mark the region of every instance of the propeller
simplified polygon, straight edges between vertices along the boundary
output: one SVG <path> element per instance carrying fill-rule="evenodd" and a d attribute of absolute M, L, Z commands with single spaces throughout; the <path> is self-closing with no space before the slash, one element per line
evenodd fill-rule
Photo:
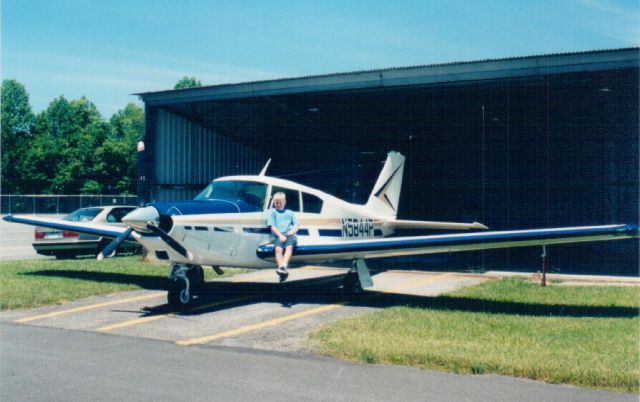
<path fill-rule="evenodd" d="M 181 255 L 190 260 L 193 259 L 193 255 L 190 253 L 181 245 L 164 231 L 157 226 L 147 222 L 146 228 L 155 234 L 162 238 L 162 240 L 174 250 Z"/>
<path fill-rule="evenodd" d="M 124 241 L 129 237 L 133 230 L 130 226 L 126 231 L 121 234 L 107 245 L 107 246 L 103 248 L 96 258 L 99 262 L 105 257 L 111 257 L 115 249 Z"/>

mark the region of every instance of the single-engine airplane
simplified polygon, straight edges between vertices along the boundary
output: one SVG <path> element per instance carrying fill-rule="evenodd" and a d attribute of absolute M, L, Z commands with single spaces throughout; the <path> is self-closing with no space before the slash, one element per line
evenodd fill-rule
<path fill-rule="evenodd" d="M 365 260 L 382 257 L 457 252 L 488 249 L 530 246 L 544 246 L 553 244 L 637 238 L 640 233 L 638 224 L 630 224 L 507 231 L 487 231 L 487 227 L 478 222 L 466 223 L 402 220 L 397 218 L 405 157 L 397 152 L 390 152 L 366 204 L 351 204 L 326 193 L 294 182 L 265 175 L 269 161 L 257 176 L 233 176 L 214 179 L 194 200 L 177 202 L 155 202 L 131 212 L 122 219 L 128 227 L 124 228 L 38 217 L 10 215 L 3 218 L 7 221 L 79 232 L 115 238 L 97 257 L 109 256 L 124 240 L 136 240 L 159 259 L 170 261 L 168 301 L 174 308 L 188 307 L 193 299 L 193 291 L 204 283 L 203 266 L 210 266 L 220 274 L 222 266 L 257 268 L 274 268 L 274 249 L 269 228 L 266 223 L 272 194 L 283 191 L 287 197 L 287 207 L 297 214 L 300 226 L 292 263 L 300 265 L 336 261 L 352 261 L 352 268 L 344 279 L 343 288 L 348 292 L 358 292 L 373 285 Z M 451 230 L 479 230 L 472 233 L 390 237 L 399 228 Z"/>

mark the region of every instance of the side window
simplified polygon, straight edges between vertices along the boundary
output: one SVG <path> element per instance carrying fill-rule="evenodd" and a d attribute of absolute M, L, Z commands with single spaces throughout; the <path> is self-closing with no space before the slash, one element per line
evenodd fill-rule
<path fill-rule="evenodd" d="M 321 213 L 323 204 L 323 201 L 318 197 L 304 192 L 302 193 L 303 203 L 303 211 L 306 213 Z"/>
<path fill-rule="evenodd" d="M 123 217 L 133 210 L 132 208 L 115 208 L 107 215 L 106 220 L 111 223 L 119 223 L 121 222 Z"/>
<path fill-rule="evenodd" d="M 292 210 L 290 211 L 298 212 L 300 211 L 299 198 L 299 192 L 295 190 L 288 189 L 274 186 L 272 188 L 272 198 L 275 193 L 279 192 L 283 192 L 286 197 L 286 208 Z"/>

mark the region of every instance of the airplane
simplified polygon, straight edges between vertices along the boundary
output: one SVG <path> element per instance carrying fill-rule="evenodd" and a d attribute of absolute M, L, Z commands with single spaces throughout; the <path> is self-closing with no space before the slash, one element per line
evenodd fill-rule
<path fill-rule="evenodd" d="M 513 247 L 542 246 L 544 259 L 545 247 L 553 244 L 640 238 L 639 224 L 625 224 L 502 231 L 488 231 L 488 227 L 478 222 L 467 223 L 405 220 L 397 219 L 405 157 L 399 153 L 391 151 L 365 205 L 352 204 L 319 190 L 284 179 L 266 176 L 269 161 L 258 175 L 229 176 L 215 179 L 193 200 L 173 202 L 154 202 L 131 212 L 121 220 L 128 226 L 123 228 L 84 222 L 71 222 L 58 219 L 13 215 L 4 216 L 5 221 L 62 229 L 114 238 L 98 256 L 98 260 L 108 256 L 125 240 L 136 240 L 158 259 L 171 262 L 167 297 L 168 305 L 178 309 L 188 308 L 194 300 L 193 293 L 204 284 L 203 266 L 210 266 L 220 275 L 222 266 L 228 266 L 260 269 L 275 268 L 274 251 L 270 229 L 266 223 L 272 200 L 271 195 L 281 191 L 286 194 L 288 208 L 296 214 L 300 223 L 292 264 L 303 265 L 348 261 L 353 264 L 342 284 L 346 293 L 358 293 L 374 284 L 365 260 L 384 257 L 459 252 Z M 466 230 L 472 233 L 463 233 L 391 237 L 397 229 Z"/>

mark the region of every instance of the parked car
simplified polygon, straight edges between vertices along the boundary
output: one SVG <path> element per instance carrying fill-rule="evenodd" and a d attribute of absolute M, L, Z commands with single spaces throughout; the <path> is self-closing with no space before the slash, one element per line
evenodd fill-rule
<path fill-rule="evenodd" d="M 36 227 L 34 235 L 35 239 L 33 246 L 37 253 L 43 255 L 52 255 L 59 259 L 74 258 L 79 255 L 97 255 L 112 239 L 70 231 L 40 227 Z M 138 207 L 132 206 L 111 205 L 81 208 L 61 218 L 68 221 L 83 222 L 90 221 L 95 223 L 108 224 L 119 226 L 126 226 L 122 222 L 122 218 Z M 140 250 L 140 245 L 136 242 L 125 242 L 118 248 L 117 252 L 136 252 Z"/>

